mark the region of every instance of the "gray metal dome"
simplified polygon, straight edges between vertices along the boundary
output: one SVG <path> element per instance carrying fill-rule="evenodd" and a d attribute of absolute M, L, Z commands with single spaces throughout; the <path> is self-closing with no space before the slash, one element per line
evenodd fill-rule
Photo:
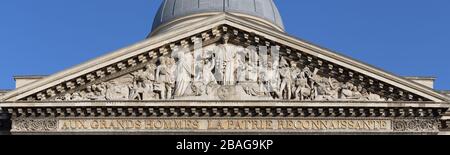
<path fill-rule="evenodd" d="M 250 18 L 275 28 L 280 31 L 284 31 L 284 26 L 279 12 L 273 0 L 164 0 L 159 9 L 154 21 L 152 33 L 157 30 L 163 27 L 172 27 L 174 23 L 180 23 L 180 19 L 189 17 L 210 16 L 219 13 L 227 12 L 236 15 L 243 17 Z"/>

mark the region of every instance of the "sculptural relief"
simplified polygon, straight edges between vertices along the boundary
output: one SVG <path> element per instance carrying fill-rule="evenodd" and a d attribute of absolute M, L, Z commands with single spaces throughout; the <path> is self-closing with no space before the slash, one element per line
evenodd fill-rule
<path fill-rule="evenodd" d="M 130 98 L 131 95 L 130 90 L 130 86 L 132 85 L 126 86 L 128 85 L 123 85 L 119 83 L 116 81 L 110 81 L 107 85 L 106 99 L 109 100 L 132 100 L 134 99 Z M 138 91 L 139 88 L 134 87 L 132 88 L 134 91 Z M 134 93 L 136 92 L 131 92 Z"/>
<path fill-rule="evenodd" d="M 207 100 L 286 100 L 309 101 L 333 101 L 344 100 L 367 101 L 387 101 L 383 97 L 367 90 L 361 85 L 347 81 L 340 81 L 331 74 L 319 73 L 320 69 L 302 65 L 294 60 L 275 54 L 258 53 L 257 48 L 244 48 L 228 43 L 228 36 L 223 36 L 223 44 L 213 45 L 201 50 L 195 55 L 185 47 L 174 46 L 172 53 L 158 58 L 157 62 L 149 62 L 144 68 L 115 79 L 87 86 L 84 90 L 66 94 L 55 99 L 58 100 L 76 101 L 89 100 Z"/>
<path fill-rule="evenodd" d="M 156 66 L 152 64 L 147 64 L 144 70 L 140 70 L 132 74 L 134 78 L 132 84 L 129 89 L 130 92 L 129 99 L 134 100 L 148 100 L 155 99 L 156 95 L 156 94 L 154 89 L 156 77 L 155 79 L 155 74 Z"/>

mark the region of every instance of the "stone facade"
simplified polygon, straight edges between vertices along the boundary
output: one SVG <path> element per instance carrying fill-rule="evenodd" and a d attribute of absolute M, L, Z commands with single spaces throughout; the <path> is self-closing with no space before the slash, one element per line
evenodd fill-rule
<path fill-rule="evenodd" d="M 45 88 L 31 96 L 20 98 L 13 102 L 4 101 L 1 108 L 11 116 L 13 134 L 25 134 L 44 133 L 48 134 L 77 133 L 155 134 L 162 133 L 194 134 L 199 133 L 255 133 L 278 134 L 288 133 L 301 134 L 317 134 L 321 133 L 336 134 L 437 134 L 441 125 L 439 119 L 447 110 L 448 106 L 414 92 L 368 76 L 362 73 L 313 56 L 303 51 L 295 51 L 291 48 L 278 45 L 274 42 L 274 48 L 269 49 L 266 56 L 264 48 L 242 48 L 237 45 L 250 47 L 245 38 L 247 32 L 228 25 L 223 25 L 203 32 L 205 37 L 197 38 L 190 36 L 192 42 L 182 41 L 170 44 L 167 49 L 159 47 L 158 57 L 151 57 L 153 50 L 140 54 L 135 58 L 128 59 L 124 63 L 120 62 L 80 76 L 54 87 Z M 208 43 L 198 49 L 194 47 L 200 42 Z M 251 68 L 261 68 L 255 73 Z M 210 32 L 213 37 L 206 37 Z M 261 35 L 254 38 L 263 38 Z M 19 90 L 27 88 L 22 86 Z"/>
<path fill-rule="evenodd" d="M 250 19 L 225 12 L 214 15 L 202 20 L 198 20 L 193 24 L 156 35 L 144 41 L 65 71 L 22 85 L 16 89 L 0 97 L 1 118 L 6 121 L 1 123 L 13 134 L 202 134 L 206 133 L 225 134 L 245 133 L 252 134 L 438 134 L 441 128 L 446 127 L 445 120 L 440 119 L 449 108 L 449 98 L 431 89 L 433 79 L 413 78 L 403 78 L 340 55 L 334 52 L 289 36 L 282 32 Z"/>

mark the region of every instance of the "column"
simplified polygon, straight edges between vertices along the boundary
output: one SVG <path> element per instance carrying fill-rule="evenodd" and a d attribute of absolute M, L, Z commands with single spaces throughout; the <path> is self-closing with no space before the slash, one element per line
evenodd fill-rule
<path fill-rule="evenodd" d="M 6 113 L 0 110 L 0 135 L 10 135 L 11 126 L 11 122 L 9 114 Z"/>

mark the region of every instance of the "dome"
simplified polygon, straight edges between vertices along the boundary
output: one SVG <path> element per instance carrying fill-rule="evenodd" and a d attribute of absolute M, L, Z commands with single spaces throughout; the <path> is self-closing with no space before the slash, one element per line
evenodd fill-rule
<path fill-rule="evenodd" d="M 284 26 L 279 12 L 273 0 L 164 0 L 159 9 L 154 21 L 152 29 L 152 34 L 158 33 L 201 20 L 214 15 L 225 12 L 245 18 L 265 25 L 280 31 L 284 31 Z"/>

